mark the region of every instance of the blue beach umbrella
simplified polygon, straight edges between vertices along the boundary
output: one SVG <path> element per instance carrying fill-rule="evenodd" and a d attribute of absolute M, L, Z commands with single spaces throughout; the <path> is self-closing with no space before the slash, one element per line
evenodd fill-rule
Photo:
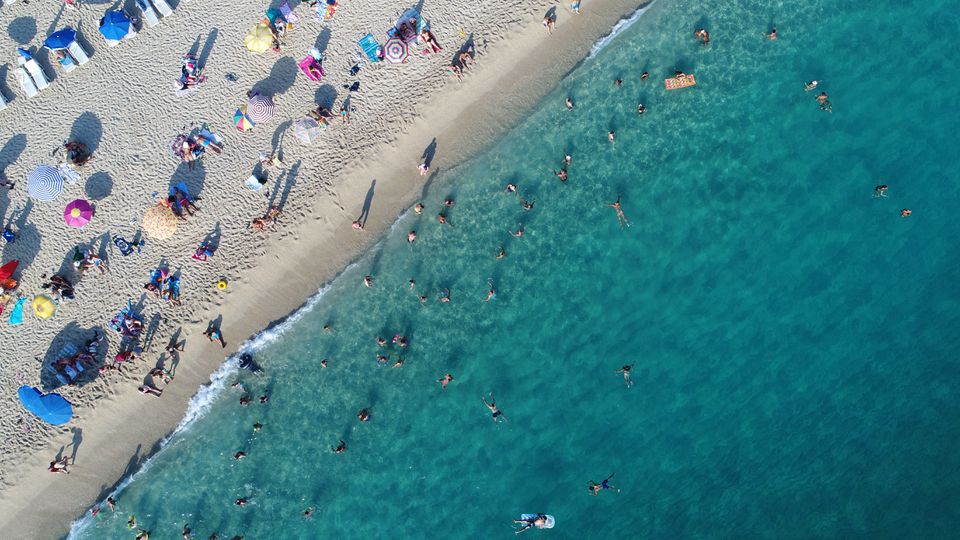
<path fill-rule="evenodd" d="M 111 40 L 118 41 L 126 37 L 130 30 L 131 22 L 124 12 L 116 10 L 112 10 L 107 12 L 104 17 L 100 20 L 100 24 L 99 31 L 106 39 Z"/>
<path fill-rule="evenodd" d="M 61 425 L 69 422 L 72 417 L 72 408 L 71 404 L 58 394 L 53 393 L 49 394 L 43 394 L 38 388 L 27 386 L 21 386 L 18 390 L 18 397 L 26 409 L 44 421 L 52 425 Z"/>
<path fill-rule="evenodd" d="M 76 40 L 76 31 L 73 29 L 68 27 L 58 31 L 51 35 L 44 41 L 44 45 L 51 50 L 57 50 L 66 49 L 72 42 Z"/>

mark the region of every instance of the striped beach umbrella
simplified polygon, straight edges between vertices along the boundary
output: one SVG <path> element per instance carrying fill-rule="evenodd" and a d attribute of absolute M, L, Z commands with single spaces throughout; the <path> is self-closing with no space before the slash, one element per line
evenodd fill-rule
<path fill-rule="evenodd" d="M 259 94 L 255 94 L 249 99 L 246 112 L 249 119 L 256 124 L 268 121 L 274 116 L 274 103 L 270 97 Z"/>
<path fill-rule="evenodd" d="M 403 40 L 398 37 L 394 37 L 387 40 L 384 46 L 384 56 L 387 61 L 393 64 L 402 64 L 409 56 L 409 52 L 407 44 Z"/>
<path fill-rule="evenodd" d="M 62 193 L 64 185 L 64 178 L 60 171 L 56 168 L 48 165 L 40 165 L 28 174 L 28 192 L 31 197 L 40 201 L 50 201 L 54 200 Z"/>
<path fill-rule="evenodd" d="M 320 136 L 321 132 L 326 128 L 325 124 L 321 124 L 311 118 L 305 118 L 294 123 L 292 130 L 294 136 L 301 142 L 309 145 Z"/>
<path fill-rule="evenodd" d="M 86 199 L 76 199 L 67 205 L 64 211 L 64 220 L 68 226 L 76 228 L 81 228 L 89 223 L 94 213 L 94 209 Z"/>

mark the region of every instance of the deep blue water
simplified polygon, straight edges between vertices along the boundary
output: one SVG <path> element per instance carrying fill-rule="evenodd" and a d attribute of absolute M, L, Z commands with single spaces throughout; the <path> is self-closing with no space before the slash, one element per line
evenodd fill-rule
<path fill-rule="evenodd" d="M 960 28 L 957 1 L 796 2 L 662 0 L 602 52 L 572 73 L 533 113 L 485 154 L 434 183 L 423 216 L 405 215 L 385 241 L 334 282 L 309 312 L 256 352 L 268 375 L 240 377 L 255 402 L 240 408 L 237 388 L 218 392 L 205 416 L 183 429 L 118 496 L 119 512 L 77 527 L 79 538 L 129 538 L 129 513 L 156 538 L 176 538 L 187 521 L 201 539 L 216 531 L 225 538 L 509 538 L 520 512 L 544 512 L 556 516 L 556 529 L 523 534 L 553 538 L 956 538 L 960 525 L 960 374 L 956 354 L 960 321 L 956 210 L 960 196 L 954 167 L 958 60 L 952 38 Z M 661 81 L 676 68 L 697 74 L 697 87 L 666 93 Z M 402 369 L 390 368 L 402 351 L 377 347 L 375 336 L 409 338 Z M 802 84 L 819 78 L 835 109 L 825 113 Z M 620 492 L 591 497 L 586 484 L 612 474 Z M 492 391 L 508 422 L 495 424 L 479 398 Z M 631 227 L 621 230 L 608 203 L 620 194 Z M 536 206 L 529 213 L 501 189 L 510 181 Z M 566 185 L 552 175 L 565 151 L 574 156 Z M 434 219 L 448 195 L 456 200 L 446 227 Z M 697 25 L 711 30 L 711 45 L 702 48 L 691 36 Z M 627 388 L 615 369 L 633 363 L 633 388 Z M 456 378 L 443 393 L 435 381 L 449 371 Z M 361 425 L 354 415 L 369 407 L 372 421 Z M 341 456 L 329 450 L 341 438 L 349 447 Z M 779 29 L 776 43 L 763 38 L 772 23 Z M 886 198 L 872 196 L 877 184 L 890 185 Z M 436 301 L 443 288 L 451 289 L 452 303 Z M 568 94 L 578 103 L 572 112 L 562 106 Z M 379 368 L 376 354 L 389 354 L 391 363 Z M 375 276 L 374 288 L 360 285 L 365 274 Z M 412 246 L 405 241 L 410 228 L 420 235 Z M 247 508 L 233 506 L 237 497 L 250 497 Z M 311 520 L 299 516 L 306 507 L 317 508 Z M 489 280 L 498 294 L 485 303 Z M 509 236 L 522 221 L 526 235 Z M 264 391 L 271 403 L 255 403 Z"/>

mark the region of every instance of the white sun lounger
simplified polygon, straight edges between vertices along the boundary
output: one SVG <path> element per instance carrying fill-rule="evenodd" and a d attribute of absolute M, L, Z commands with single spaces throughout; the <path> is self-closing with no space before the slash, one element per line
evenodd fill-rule
<path fill-rule="evenodd" d="M 150 0 L 157 12 L 158 12 L 164 17 L 168 17 L 172 15 L 173 11 L 169 4 L 164 0 Z"/>
<path fill-rule="evenodd" d="M 136 0 L 136 3 L 143 16 L 143 19 L 148 27 L 153 27 L 159 24 L 159 19 L 157 13 L 147 0 Z"/>
<path fill-rule="evenodd" d="M 87 53 L 77 41 L 72 41 L 68 46 L 68 51 L 72 57 L 76 60 L 77 64 L 82 65 L 88 62 L 89 58 Z"/>
<path fill-rule="evenodd" d="M 16 69 L 16 75 L 21 87 L 28 98 L 32 98 L 38 94 L 38 90 L 34 82 L 25 69 L 21 66 Z"/>
<path fill-rule="evenodd" d="M 50 84 L 40 65 L 33 59 L 27 60 L 22 57 L 17 59 L 19 62 L 30 76 L 34 82 L 34 85 L 38 91 L 45 89 Z"/>

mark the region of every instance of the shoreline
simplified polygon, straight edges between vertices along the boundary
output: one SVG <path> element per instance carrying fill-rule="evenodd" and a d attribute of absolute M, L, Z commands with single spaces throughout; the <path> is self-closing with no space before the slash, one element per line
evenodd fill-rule
<path fill-rule="evenodd" d="M 336 196 L 318 198 L 295 223 L 284 222 L 254 267 L 231 282 L 229 293 L 217 298 L 207 313 L 186 317 L 183 336 L 189 342 L 174 383 L 165 390 L 163 399 L 147 401 L 127 387 L 79 412 L 74 425 L 83 429 L 84 458 L 69 476 L 49 475 L 45 465 L 57 448 L 70 442 L 69 432 L 53 437 L 47 449 L 17 463 L 17 472 L 0 494 L 0 533 L 5 537 L 53 537 L 65 535 L 71 521 L 84 513 L 145 462 L 181 422 L 191 399 L 223 363 L 223 353 L 232 354 L 240 343 L 236 336 L 256 336 L 284 320 L 376 243 L 437 175 L 477 155 L 512 126 L 587 57 L 593 44 L 619 21 L 647 2 L 636 0 L 594 0 L 577 17 L 561 6 L 555 35 L 548 37 L 536 18 L 479 51 L 477 64 L 462 84 L 449 83 L 414 108 L 423 111 L 418 117 L 401 125 L 402 134 L 365 152 L 372 157 L 363 163 L 349 163 L 330 185 Z M 225 313 L 223 328 L 229 346 L 221 351 L 201 341 L 206 319 Z M 351 230 L 350 224 L 359 210 L 373 178 L 377 180 L 373 211 L 363 234 Z M 440 142 L 429 178 L 416 175 L 417 157 L 434 137 Z"/>

